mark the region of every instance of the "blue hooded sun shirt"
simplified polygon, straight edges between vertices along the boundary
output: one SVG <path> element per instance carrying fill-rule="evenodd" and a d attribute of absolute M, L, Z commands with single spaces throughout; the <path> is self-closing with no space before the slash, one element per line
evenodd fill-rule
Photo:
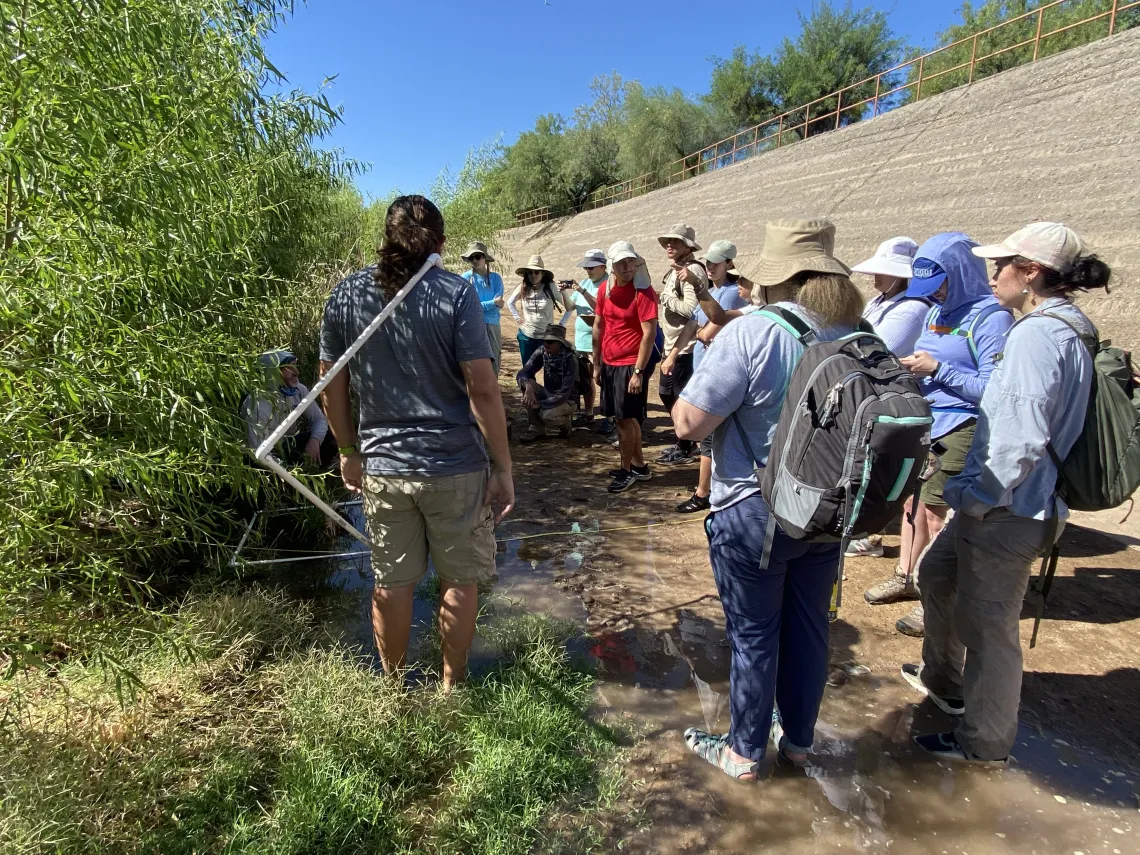
<path fill-rule="evenodd" d="M 938 264 L 947 273 L 948 291 L 944 302 L 932 310 L 915 345 L 915 352 L 926 351 L 940 364 L 935 374 L 919 381 L 921 390 L 931 405 L 934 418 L 931 437 L 938 440 L 977 415 L 982 396 L 995 365 L 994 357 L 1002 351 L 1006 335 L 1013 324 L 1013 314 L 999 305 L 991 290 L 984 261 L 970 251 L 978 244 L 963 233 L 947 232 L 934 235 L 919 247 L 915 258 L 926 258 Z M 980 314 L 986 315 L 977 323 L 973 333 L 977 362 L 971 351 L 966 333 Z"/>

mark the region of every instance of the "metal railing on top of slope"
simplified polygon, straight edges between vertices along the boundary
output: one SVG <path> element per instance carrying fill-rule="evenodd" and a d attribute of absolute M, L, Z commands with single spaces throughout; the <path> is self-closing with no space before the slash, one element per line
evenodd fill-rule
<path fill-rule="evenodd" d="M 1121 13 L 1140 7 L 1140 0 L 1113 0 L 1110 9 L 1049 31 L 1043 31 L 1046 12 L 1075 0 L 1055 0 L 1033 10 L 926 53 L 746 129 L 671 163 L 666 174 L 652 172 L 594 190 L 582 205 L 544 206 L 516 214 L 516 225 L 524 226 L 563 216 L 612 205 L 747 159 L 756 154 L 790 145 L 826 130 L 836 130 L 842 126 L 844 115 L 861 118 L 869 110 L 872 118 L 903 104 L 902 93 L 913 89 L 913 101 L 921 100 L 923 85 L 956 72 L 967 71 L 966 79 L 952 88 L 973 83 L 978 66 L 985 61 L 1024 47 L 1033 46 L 1031 62 L 1039 60 L 1043 40 L 1108 18 L 1107 37 L 1114 34 Z M 1036 17 L 1034 36 L 983 54 L 978 53 L 979 41 L 996 32 Z M 970 46 L 970 60 L 930 73 L 926 72 L 927 63 L 933 57 L 966 45 Z M 900 74 L 917 66 L 916 78 L 901 85 L 894 85 Z M 869 90 L 873 83 L 875 94 L 860 98 L 852 93 Z M 857 99 L 852 104 L 843 104 L 844 95 Z M 825 109 L 822 114 L 812 115 L 813 109 Z"/>

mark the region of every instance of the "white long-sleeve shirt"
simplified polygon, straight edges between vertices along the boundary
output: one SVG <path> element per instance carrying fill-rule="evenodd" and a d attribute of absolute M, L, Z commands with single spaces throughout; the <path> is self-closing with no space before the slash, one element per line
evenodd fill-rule
<path fill-rule="evenodd" d="M 271 398 L 264 392 L 247 395 L 241 406 L 241 414 L 246 423 L 247 443 L 252 450 L 258 448 L 309 393 L 309 388 L 298 382 L 296 395 L 286 395 L 277 389 Z M 315 404 L 307 409 L 302 418 L 307 424 L 310 437 L 320 442 L 326 437 L 329 428 L 327 420 L 319 406 Z M 300 432 L 300 421 L 285 435 L 294 437 Z"/>

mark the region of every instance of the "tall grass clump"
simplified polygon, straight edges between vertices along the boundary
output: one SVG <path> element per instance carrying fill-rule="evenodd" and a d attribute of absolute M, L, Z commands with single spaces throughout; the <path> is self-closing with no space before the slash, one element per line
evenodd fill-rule
<path fill-rule="evenodd" d="M 183 608 L 170 625 L 201 655 L 188 663 L 155 646 L 121 654 L 148 687 L 123 707 L 89 663 L 64 662 L 54 679 L 33 671 L 0 685 L 0 855 L 161 852 L 167 855 L 201 852 L 316 855 L 327 853 L 527 853 L 552 827 L 565 833 L 570 812 L 580 821 L 615 797 L 614 734 L 590 719 L 591 678 L 569 660 L 560 628 L 542 616 L 486 615 L 481 630 L 500 651 L 493 668 L 450 695 L 430 688 L 413 690 L 381 676 L 345 647 L 315 644 L 320 628 L 311 605 L 257 589 L 214 596 Z"/>
<path fill-rule="evenodd" d="M 236 409 L 253 380 L 256 354 L 269 346 L 289 346 L 292 333 L 314 334 L 321 289 L 308 285 L 323 262 L 339 263 L 360 246 L 360 197 L 346 184 L 346 166 L 315 144 L 338 118 L 323 95 L 268 94 L 282 83 L 261 49 L 261 37 L 281 19 L 286 0 L 15 0 L 2 5 L 3 52 L 0 68 L 0 331 L 0 461 L 0 669 L 57 659 L 75 650 L 99 650 L 124 603 L 145 601 L 147 576 L 179 552 L 227 539 L 234 521 L 233 502 L 252 497 L 263 483 L 245 460 Z"/>

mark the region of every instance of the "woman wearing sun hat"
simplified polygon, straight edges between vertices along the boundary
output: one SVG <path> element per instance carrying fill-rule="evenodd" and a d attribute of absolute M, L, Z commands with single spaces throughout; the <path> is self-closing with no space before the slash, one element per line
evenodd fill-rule
<path fill-rule="evenodd" d="M 742 309 L 750 304 L 750 300 L 740 294 L 739 282 L 747 282 L 749 290 L 752 284 L 744 279 L 733 269 L 738 247 L 729 240 L 716 240 L 710 244 L 703 261 L 709 280 L 708 296 L 725 311 Z M 712 473 L 712 434 L 699 443 L 700 465 L 698 484 L 692 496 L 675 509 L 680 513 L 692 513 L 709 510 Z M 707 347 L 706 341 L 699 333 L 713 326 L 703 308 L 699 308 L 693 317 L 699 327 L 693 352 L 693 370 L 698 369 Z M 687 343 L 682 340 L 677 343 L 682 347 Z"/>
<path fill-rule="evenodd" d="M 460 257 L 471 265 L 471 269 L 460 275 L 474 285 L 484 314 L 484 320 L 493 354 L 493 368 L 497 376 L 501 361 L 501 336 L 500 311 L 504 304 L 504 285 L 500 275 L 490 270 L 489 265 L 495 261 L 484 242 L 473 241 Z"/>
<path fill-rule="evenodd" d="M 883 242 L 872 257 L 854 266 L 852 271 L 873 276 L 873 285 L 879 296 L 868 303 L 864 311 L 864 320 L 868 321 L 894 354 L 901 357 L 912 354 L 926 316 L 933 303 L 924 298 L 908 297 L 906 292 L 912 271 L 912 262 L 919 245 L 911 238 L 900 235 Z M 865 595 L 869 603 L 876 604 L 917 597 L 912 585 L 899 586 L 893 573 L 890 579 L 869 589 Z M 877 537 L 851 541 L 847 549 L 847 556 L 883 557 L 883 548 Z"/>
<path fill-rule="evenodd" d="M 1021 609 L 1033 562 L 1051 549 L 1063 527 L 1068 508 L 1056 494 L 1057 470 L 1054 459 L 1064 460 L 1082 432 L 1092 381 L 1093 357 L 1082 337 L 1096 343 L 1097 329 L 1071 301 L 1075 292 L 1108 287 L 1111 270 L 1094 255 L 1086 254 L 1080 236 L 1062 224 L 1039 221 L 1016 232 L 999 244 L 972 248 L 973 255 L 994 260 L 995 269 L 990 285 L 999 304 L 1022 315 L 1009 332 L 981 401 L 977 433 L 961 474 L 947 482 L 942 495 L 957 511 L 921 562 L 920 582 L 927 623 L 922 666 L 903 665 L 903 678 L 943 707 L 952 706 L 963 718 L 955 731 L 915 737 L 919 746 L 944 759 L 1004 764 L 1015 741 L 1022 679 L 1022 658 L 1018 628 Z"/>
<path fill-rule="evenodd" d="M 777 526 L 768 561 L 763 560 L 769 511 L 760 490 L 757 467 L 765 464 L 792 373 L 804 350 L 799 338 L 761 311 L 734 320 L 721 330 L 674 409 L 674 421 L 680 436 L 697 441 L 713 433 L 712 511 L 705 522 L 710 561 L 725 615 L 731 654 L 730 689 L 731 729 L 721 736 L 690 727 L 684 737 L 692 752 L 738 780 L 756 780 L 773 725 L 774 703 L 780 711 L 776 740 L 779 760 L 805 766 L 826 681 L 828 662 L 828 608 L 840 558 L 838 543 L 811 543 L 792 539 Z M 864 301 L 848 277 L 849 269 L 834 257 L 834 227 L 828 220 L 788 220 L 768 224 L 755 279 L 760 286 L 788 286 L 796 300 L 779 304 L 810 326 L 820 340 L 830 341 L 852 332 L 860 320 Z"/>
<path fill-rule="evenodd" d="M 921 485 L 914 525 L 903 525 L 899 566 L 894 581 L 900 587 L 908 585 L 923 551 L 941 529 L 950 509 L 941 494 L 947 479 L 961 472 L 974 434 L 980 400 L 1013 321 L 1012 312 L 998 304 L 990 289 L 983 261 L 971 252 L 977 243 L 960 232 L 945 232 L 932 237 L 918 247 L 906 295 L 931 300 L 935 305 L 928 313 L 913 354 L 900 360 L 918 379 L 934 415 L 932 434 L 941 467 Z M 895 624 L 899 632 L 916 637 L 923 635 L 923 609 L 921 604 Z"/>
<path fill-rule="evenodd" d="M 553 320 L 556 310 L 560 316 L 567 308 L 563 296 L 554 286 L 554 273 L 545 267 L 541 255 L 532 255 L 527 264 L 515 269 L 522 281 L 507 300 L 507 306 L 519 327 L 517 337 L 522 365 L 526 364 L 532 355 L 543 346 L 543 336 Z M 521 299 L 522 305 L 521 317 L 515 306 Z"/>

